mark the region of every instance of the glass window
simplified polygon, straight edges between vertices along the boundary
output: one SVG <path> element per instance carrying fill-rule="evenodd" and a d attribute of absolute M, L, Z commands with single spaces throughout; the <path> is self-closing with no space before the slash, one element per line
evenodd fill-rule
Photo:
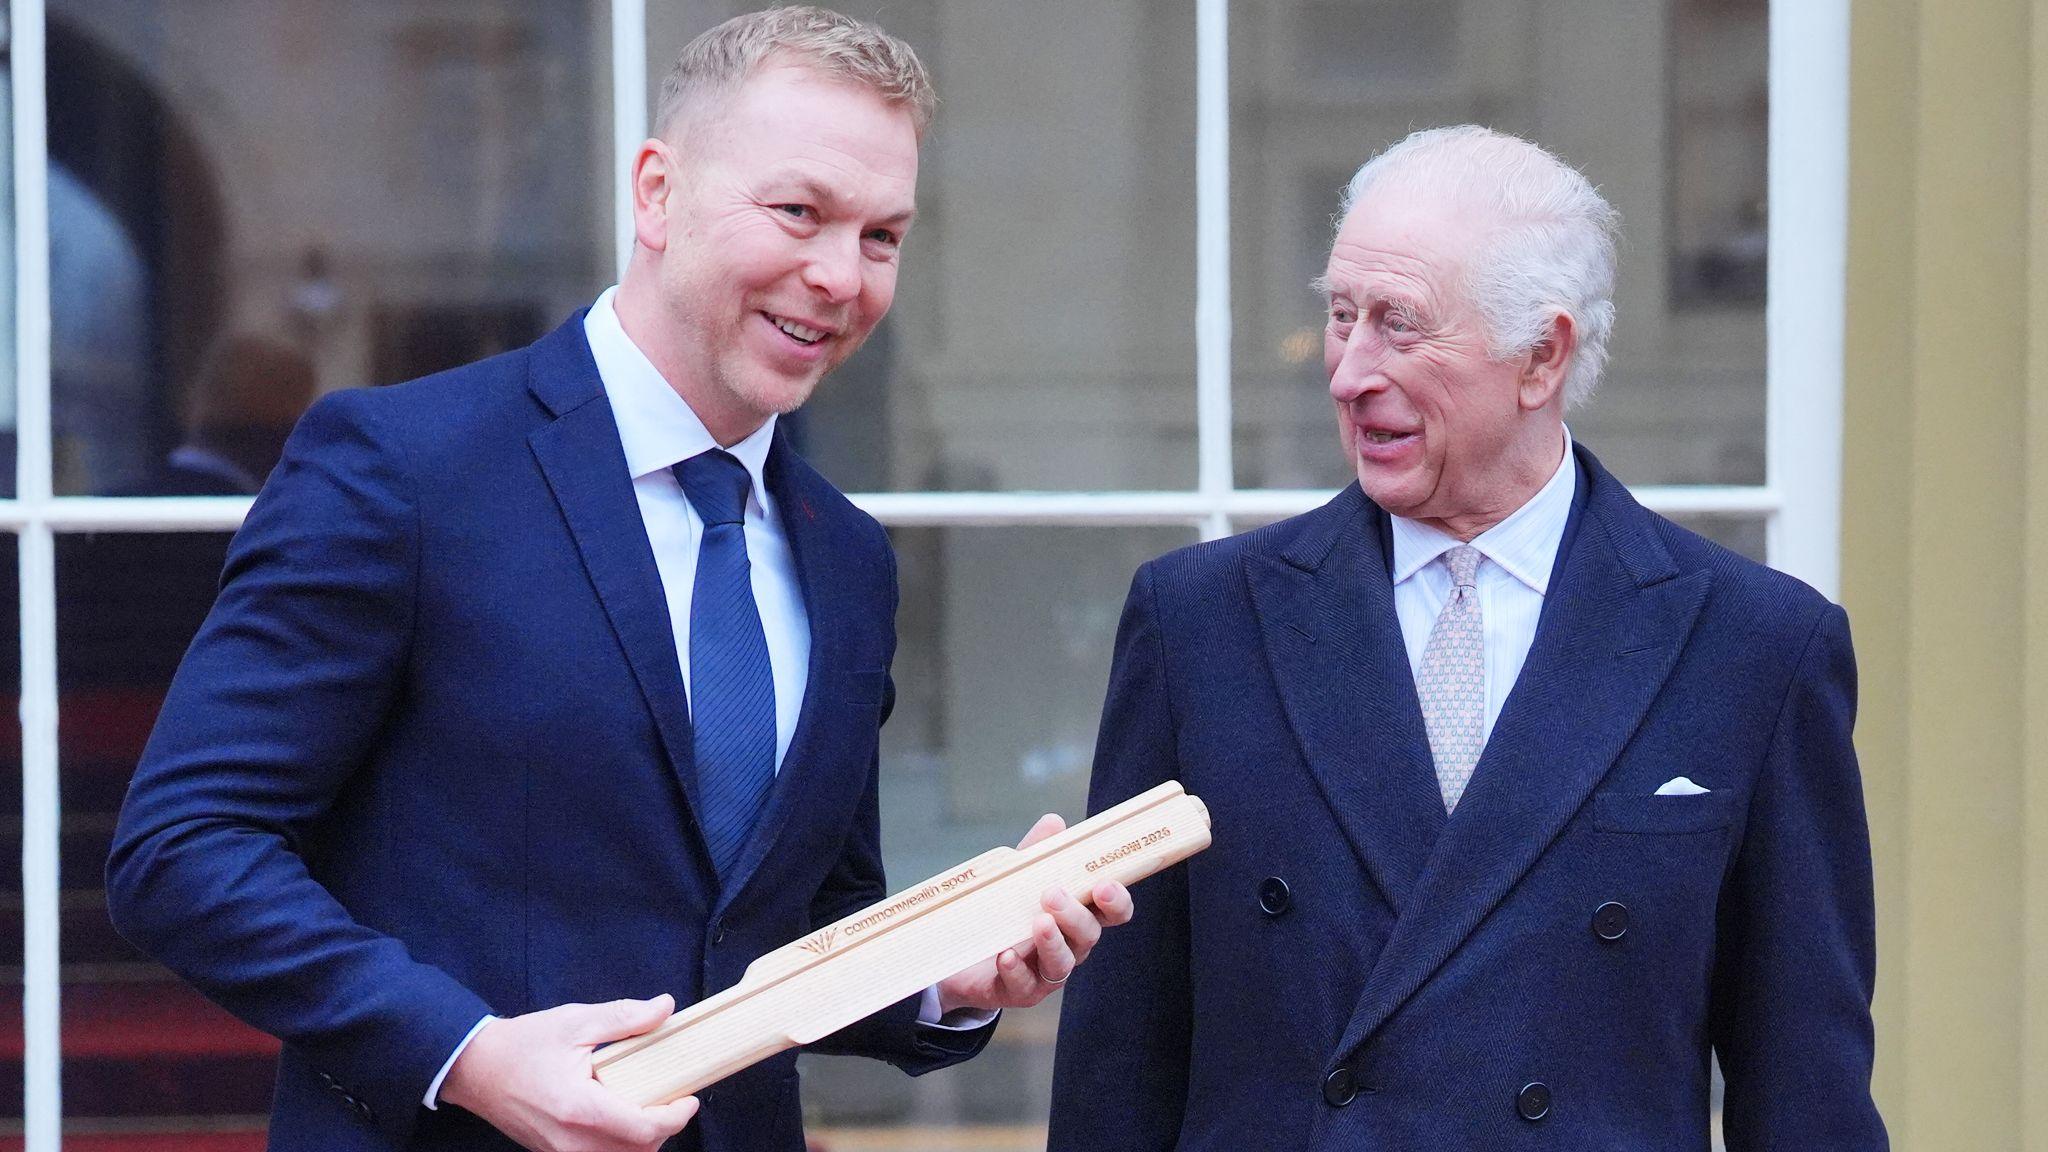
<path fill-rule="evenodd" d="M 1528 137 L 1580 167 L 1620 211 L 1624 220 L 1613 357 L 1598 395 L 1569 418 L 1575 432 L 1628 484 L 1755 484 L 1763 481 L 1765 182 L 1768 0 L 1558 3 L 1554 0 L 1282 0 L 1273 4 L 1238 1 L 1230 10 L 1233 283 L 1237 483 L 1242 487 L 1331 487 L 1346 481 L 1321 368 L 1321 303 L 1306 286 L 1325 261 L 1340 189 L 1360 162 L 1417 127 L 1474 121 Z"/>
<path fill-rule="evenodd" d="M 532 341 L 596 295 L 611 270 L 609 52 L 605 0 L 501 0 L 455 5 L 239 0 L 193 5 L 157 0 L 51 0 L 47 14 L 55 485 L 64 494 L 245 494 L 260 485 L 297 415 L 321 391 L 407 379 Z"/>
<path fill-rule="evenodd" d="M 1195 483 L 1194 222 L 1194 6 L 1179 0 L 1103 4 L 1088 0 L 910 0 L 845 6 L 912 42 L 934 75 L 941 106 L 921 156 L 917 222 L 907 242 L 896 304 L 864 350 L 829 378 L 791 426 L 807 456 L 846 490 L 1119 489 L 1189 488 Z M 690 1 L 650 6 L 649 77 L 656 87 L 683 43 L 743 6 Z"/>
<path fill-rule="evenodd" d="M 327 390 L 400 381 L 529 342 L 563 320 L 615 277 L 609 0 L 361 0 L 47 0 L 54 480 L 63 496 L 253 493 L 305 405 Z M 1340 186 L 1361 160 L 1418 126 L 1475 120 L 1531 137 L 1584 168 L 1625 217 L 1615 356 L 1599 396 L 1568 416 L 1574 433 L 1631 485 L 1763 482 L 1768 0 L 1441 0 L 1236 0 L 1229 13 L 1235 487 L 1332 489 L 1349 481 L 1321 372 L 1320 303 L 1306 285 L 1322 269 Z M 786 426 L 802 451 L 846 491 L 1128 491 L 1195 487 L 1195 6 L 1184 0 L 862 0 L 847 9 L 911 40 L 933 71 L 942 105 L 921 157 L 920 209 L 891 316 Z M 171 675 L 212 599 L 228 535 L 199 532 L 59 535 L 62 1066 L 65 1133 L 143 1148 L 173 1132 L 205 1134 L 212 1149 L 261 1148 L 278 1042 L 233 1020 L 113 933 L 99 884 L 115 816 Z M 1117 622 L 1134 568 L 1198 536 L 1191 526 L 893 528 L 902 568 L 895 711 L 882 736 L 884 846 L 899 887 L 1019 836 L 1044 811 L 1081 817 Z M 915 1080 L 873 1061 L 805 1057 L 805 1112 L 814 1146 L 845 1152 L 1043 1149 L 1058 996 L 1036 1010 L 1009 1013 L 989 1050 L 961 1067 Z M 0 1149 L 19 1139 L 22 1099 L 20 817 L 0 867 L 12 938 L 0 941 Z M 7 53 L 0 52 L 0 498 L 13 497 L 16 405 Z M 650 90 L 684 41 L 754 2 L 679 0 L 647 5 Z M 1746 555 L 1764 558 L 1766 515 L 1711 512 L 1674 519 Z M 17 538 L 0 531 L 0 612 L 17 616 Z M 0 724 L 0 765 L 20 809 L 20 727 Z M 0 702 L 18 700 L 20 652 L 0 647 Z"/>
<path fill-rule="evenodd" d="M 250 1137 L 262 1133 L 268 1111 L 277 1041 L 237 1021 L 128 945 L 108 922 L 102 878 L 119 807 L 176 665 L 211 604 L 229 536 L 222 533 L 60 535 L 57 541 L 62 847 L 61 937 L 63 1103 L 66 1134 L 116 1133 L 134 1136 L 198 1128 Z"/>
<path fill-rule="evenodd" d="M 1711 514 L 1691 513 L 1670 517 L 1678 524 L 1759 563 L 1765 563 L 1767 528 L 1767 517 L 1758 513 L 1719 513 Z"/>
<path fill-rule="evenodd" d="M 1000 844 L 1013 843 L 1046 811 L 1081 819 L 1116 630 L 1132 574 L 1143 561 L 1196 539 L 1191 528 L 916 528 L 891 532 L 902 565 L 896 710 L 882 731 L 882 838 L 892 884 L 905 886 Z M 980 1057 L 939 1074 L 912 1079 L 881 1063 L 835 1058 L 805 1058 L 807 1125 L 820 1145 L 831 1148 L 1042 1149 L 1050 1098 L 1052 1048 L 1057 1019 L 1057 998 L 1033 1010 L 1007 1013 L 995 1040 Z M 945 1130 L 948 1143 L 915 1143 L 910 1138 L 925 1130 Z"/>

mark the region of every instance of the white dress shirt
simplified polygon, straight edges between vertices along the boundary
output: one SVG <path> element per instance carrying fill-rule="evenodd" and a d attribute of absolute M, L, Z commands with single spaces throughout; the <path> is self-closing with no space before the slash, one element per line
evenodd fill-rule
<path fill-rule="evenodd" d="M 1577 480 L 1568 429 L 1563 437 L 1563 456 L 1552 476 L 1538 492 L 1511 515 L 1468 542 L 1483 555 L 1476 576 L 1483 633 L 1486 703 L 1482 737 L 1487 739 L 1517 679 L 1531 647 L 1575 493 Z M 1418 674 L 1431 629 L 1452 591 L 1453 581 L 1443 555 L 1463 542 L 1434 527 L 1396 516 L 1391 518 L 1394 600 L 1412 672 Z"/>
<path fill-rule="evenodd" d="M 686 693 L 689 689 L 690 616 L 697 556 L 705 528 L 670 470 L 677 463 L 719 446 L 702 421 L 625 333 L 611 304 L 616 288 L 606 290 L 585 315 L 585 332 L 617 424 L 635 494 L 664 591 Z M 789 542 L 762 475 L 777 419 L 772 414 L 758 430 L 726 450 L 744 465 L 752 481 L 743 522 L 751 581 L 766 640 L 775 685 L 777 770 L 791 742 L 807 682 L 810 630 Z"/>
<path fill-rule="evenodd" d="M 690 610 L 703 523 L 670 470 L 673 465 L 719 446 L 697 415 L 624 332 L 613 306 L 616 287 L 604 291 L 585 315 L 584 330 L 619 433 L 637 501 L 666 600 L 685 692 L 689 691 Z M 752 480 L 743 525 L 756 605 L 762 621 L 775 687 L 777 772 L 788 751 L 800 713 L 807 680 L 811 636 L 792 550 L 762 473 L 777 420 L 772 414 L 757 431 L 725 450 L 740 460 Z M 986 1024 L 995 1014 L 964 1010 L 942 1020 L 936 987 L 923 993 L 919 1022 L 952 1030 L 968 1030 Z M 495 1016 L 485 1016 L 459 1043 L 428 1087 L 423 1103 L 436 1109 L 440 1087 L 462 1051 Z"/>

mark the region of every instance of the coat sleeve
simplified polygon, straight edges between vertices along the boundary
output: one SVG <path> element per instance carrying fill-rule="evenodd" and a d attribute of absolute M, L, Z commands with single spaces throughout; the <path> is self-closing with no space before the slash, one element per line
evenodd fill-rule
<path fill-rule="evenodd" d="M 1048 1152 L 1148 1152 L 1176 1146 L 1186 1103 L 1192 1023 L 1187 867 L 1170 868 L 1132 887 L 1136 915 L 1128 924 L 1108 932 L 1065 987 L 1055 1067 Z M 1091 781 L 1089 810 L 1092 815 L 1177 776 L 1176 743 L 1152 564 L 1136 574 L 1121 620 Z"/>
<path fill-rule="evenodd" d="M 489 1007 L 447 973 L 414 960 L 400 942 L 357 921 L 313 875 L 301 850 L 302 839 L 369 759 L 406 673 L 413 621 L 419 542 L 414 490 L 401 450 L 379 427 L 370 395 L 344 391 L 310 409 L 230 549 L 220 595 L 179 668 L 122 808 L 107 870 L 108 911 L 120 933 L 233 1013 L 294 1047 L 400 1146 L 416 1121 L 424 1090 L 457 1044 Z"/>
<path fill-rule="evenodd" d="M 982 1051 L 994 1034 L 996 1020 L 969 1030 L 940 1029 L 918 1023 L 921 994 L 908 998 L 809 1045 L 806 1050 L 830 1054 L 866 1056 L 886 1061 L 915 1076 L 965 1061 Z M 836 922 L 885 898 L 889 894 L 880 844 L 879 823 L 879 751 L 870 761 L 866 788 L 836 864 L 813 898 L 809 919 L 813 928 Z M 879 545 L 888 557 L 892 656 L 896 588 L 894 553 L 884 535 Z M 879 722 L 886 723 L 896 698 L 892 680 L 886 680 Z"/>
<path fill-rule="evenodd" d="M 1710 1027 L 1725 1078 L 1724 1131 L 1729 1152 L 1812 1147 L 1873 1152 L 1889 1147 L 1870 1090 L 1873 1057 L 1874 903 L 1869 835 L 1852 735 L 1857 683 L 1846 615 L 1831 604 L 1818 620 L 1790 683 L 1752 799 L 1744 834 L 1720 908 Z"/>

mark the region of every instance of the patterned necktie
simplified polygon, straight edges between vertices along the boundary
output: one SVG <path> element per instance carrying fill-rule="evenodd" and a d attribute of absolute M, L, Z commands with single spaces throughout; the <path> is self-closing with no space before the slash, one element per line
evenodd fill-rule
<path fill-rule="evenodd" d="M 1475 577 L 1482 555 L 1473 547 L 1460 545 L 1443 554 L 1455 586 L 1430 631 L 1416 680 L 1426 729 L 1447 814 L 1454 810 L 1472 775 L 1484 745 L 1485 686 L 1483 629 Z"/>
<path fill-rule="evenodd" d="M 750 478 L 743 464 L 730 454 L 714 449 L 679 463 L 671 469 L 704 524 L 696 565 L 690 615 L 689 656 L 692 725 L 703 833 L 720 878 L 727 878 L 762 808 L 775 775 L 776 729 L 774 681 L 763 628 L 753 593 L 743 525 Z"/>

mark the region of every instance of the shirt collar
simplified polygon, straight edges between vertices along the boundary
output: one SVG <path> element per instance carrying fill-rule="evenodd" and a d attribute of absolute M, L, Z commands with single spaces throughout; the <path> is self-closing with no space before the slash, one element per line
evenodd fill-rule
<path fill-rule="evenodd" d="M 1577 487 L 1570 430 L 1564 430 L 1564 455 L 1552 476 L 1539 491 L 1511 515 L 1468 542 L 1484 556 L 1540 595 L 1545 594 Z M 1438 557 L 1463 542 L 1436 528 L 1395 515 L 1391 518 L 1394 555 L 1393 582 L 1398 586 Z"/>
<path fill-rule="evenodd" d="M 602 292 L 584 319 L 584 331 L 617 425 L 630 474 L 637 479 L 720 446 L 696 414 L 624 331 L 613 305 L 616 286 Z M 750 476 L 756 504 L 766 509 L 764 470 L 776 422 L 772 413 L 759 429 L 725 450 L 741 461 Z"/>

